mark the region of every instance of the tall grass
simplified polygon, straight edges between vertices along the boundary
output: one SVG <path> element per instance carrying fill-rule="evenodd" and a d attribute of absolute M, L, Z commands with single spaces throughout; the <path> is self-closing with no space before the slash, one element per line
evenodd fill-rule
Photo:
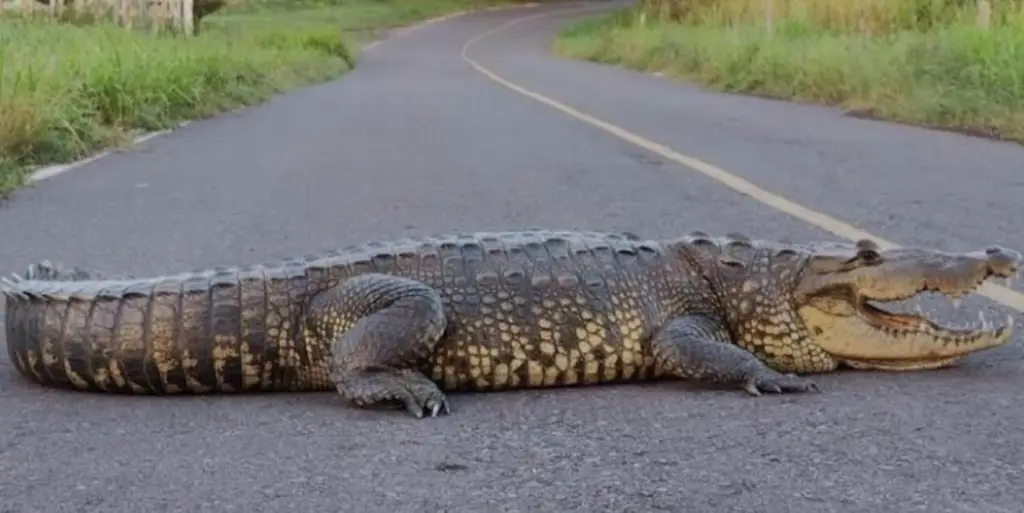
<path fill-rule="evenodd" d="M 235 33 L 231 37 L 213 30 L 196 38 L 151 37 L 104 24 L 82 27 L 34 20 L 4 22 L 0 34 L 0 105 L 0 129 L 0 153 L 15 164 L 30 165 L 66 161 L 130 137 L 134 132 L 167 128 L 179 122 L 262 100 L 278 90 L 335 75 L 345 69 L 344 48 L 337 31 L 326 27 L 309 27 L 300 31 L 261 30 Z"/>
<path fill-rule="evenodd" d="M 927 30 L 937 26 L 973 23 L 978 19 L 979 3 L 975 0 L 694 0 L 641 0 L 640 10 L 663 21 L 668 20 L 690 24 L 709 25 L 733 25 L 764 22 L 768 13 L 775 19 L 806 24 L 820 29 L 844 33 L 884 34 L 905 30 Z M 1020 0 L 989 0 L 993 25 L 1002 26 L 1018 24 L 1024 19 L 1024 3 Z"/>
<path fill-rule="evenodd" d="M 105 22 L 62 23 L 43 17 L 0 16 L 0 196 L 23 184 L 25 172 L 35 166 L 68 161 L 130 140 L 139 132 L 169 128 L 185 121 L 260 102 L 281 91 L 335 77 L 354 65 L 355 42 L 371 35 L 373 29 L 406 23 L 453 10 L 502 2 L 487 0 L 252 0 L 225 8 L 205 18 L 197 37 L 183 37 L 168 33 L 154 35 L 144 30 L 127 30 Z"/>
<path fill-rule="evenodd" d="M 1024 142 L 1024 0 L 992 0 L 987 27 L 979 26 L 979 11 L 975 0 L 771 0 L 771 24 L 767 23 L 764 0 L 645 0 L 636 8 L 571 26 L 562 33 L 554 48 L 560 54 L 684 77 L 718 89 L 841 106 L 871 116 L 1003 138 Z"/>

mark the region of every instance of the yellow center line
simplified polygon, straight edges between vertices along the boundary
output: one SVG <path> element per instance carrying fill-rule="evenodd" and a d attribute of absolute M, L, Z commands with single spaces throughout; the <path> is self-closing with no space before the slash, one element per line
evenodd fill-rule
<path fill-rule="evenodd" d="M 801 205 L 764 189 L 736 175 L 694 157 L 682 154 L 668 147 L 645 138 L 618 126 L 583 112 L 526 88 L 498 75 L 469 56 L 471 47 L 482 40 L 520 23 L 562 14 L 607 9 L 590 7 L 559 10 L 519 18 L 488 30 L 466 41 L 461 50 L 461 56 L 471 67 L 491 80 L 515 92 L 551 107 L 569 116 L 603 130 L 625 141 L 712 178 L 737 191 L 796 218 L 849 240 L 868 239 L 877 243 L 881 248 L 892 249 L 901 247 L 896 243 L 874 235 L 845 222 Z M 987 281 L 979 290 L 981 294 L 1005 306 L 1024 313 L 1024 294 Z"/>

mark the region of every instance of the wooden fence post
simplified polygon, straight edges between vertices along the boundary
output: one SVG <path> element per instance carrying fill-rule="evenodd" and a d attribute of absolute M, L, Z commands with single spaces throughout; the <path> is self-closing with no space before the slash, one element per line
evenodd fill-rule
<path fill-rule="evenodd" d="M 764 18 L 766 31 L 771 34 L 773 30 L 773 19 L 774 15 L 773 11 L 773 7 L 774 0 L 763 0 L 764 12 Z"/>
<path fill-rule="evenodd" d="M 183 31 L 188 36 L 192 36 L 194 33 L 194 0 L 180 0 L 181 18 Z"/>
<path fill-rule="evenodd" d="M 867 0 L 860 0 L 858 12 L 858 30 L 862 36 L 866 36 L 869 30 L 868 25 L 868 15 L 870 7 Z"/>
<path fill-rule="evenodd" d="M 978 0 L 977 25 L 981 28 L 986 30 L 990 28 L 991 23 L 992 7 L 989 0 Z"/>

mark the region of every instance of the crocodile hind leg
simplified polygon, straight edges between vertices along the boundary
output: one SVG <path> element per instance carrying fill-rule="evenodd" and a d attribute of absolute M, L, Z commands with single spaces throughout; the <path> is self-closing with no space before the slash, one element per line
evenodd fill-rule
<path fill-rule="evenodd" d="M 371 406 L 383 403 L 396 403 L 418 417 L 423 417 L 425 409 L 432 416 L 451 412 L 446 395 L 421 370 L 447 327 L 442 299 L 437 292 L 422 282 L 405 278 L 378 274 L 368 274 L 355 277 L 315 297 L 310 306 L 310 326 L 314 333 L 331 340 L 331 377 L 341 396 L 358 406 Z"/>
<path fill-rule="evenodd" d="M 671 320 L 652 338 L 652 347 L 655 357 L 668 372 L 676 377 L 709 383 L 739 386 L 754 396 L 760 396 L 762 392 L 781 393 L 819 391 L 818 387 L 810 380 L 791 374 L 782 374 L 770 368 L 753 354 L 728 341 L 728 332 L 717 322 L 705 316 L 687 316 Z"/>

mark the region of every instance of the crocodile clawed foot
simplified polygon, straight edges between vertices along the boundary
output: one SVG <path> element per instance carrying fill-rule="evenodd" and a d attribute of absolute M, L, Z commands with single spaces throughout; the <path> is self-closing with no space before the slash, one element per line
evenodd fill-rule
<path fill-rule="evenodd" d="M 751 376 L 745 380 L 742 386 L 748 393 L 754 396 L 760 396 L 764 393 L 771 393 L 775 394 L 786 393 L 800 393 L 813 392 L 820 393 L 820 389 L 812 380 L 798 376 L 794 374 L 782 374 L 774 373 Z"/>
<path fill-rule="evenodd" d="M 346 375 L 340 375 L 336 378 L 339 393 L 357 406 L 366 407 L 382 406 L 386 403 L 393 407 L 403 408 L 417 418 L 451 415 L 451 408 L 447 397 L 437 385 L 420 373 L 401 370 L 398 371 L 372 372 L 358 372 Z"/>

